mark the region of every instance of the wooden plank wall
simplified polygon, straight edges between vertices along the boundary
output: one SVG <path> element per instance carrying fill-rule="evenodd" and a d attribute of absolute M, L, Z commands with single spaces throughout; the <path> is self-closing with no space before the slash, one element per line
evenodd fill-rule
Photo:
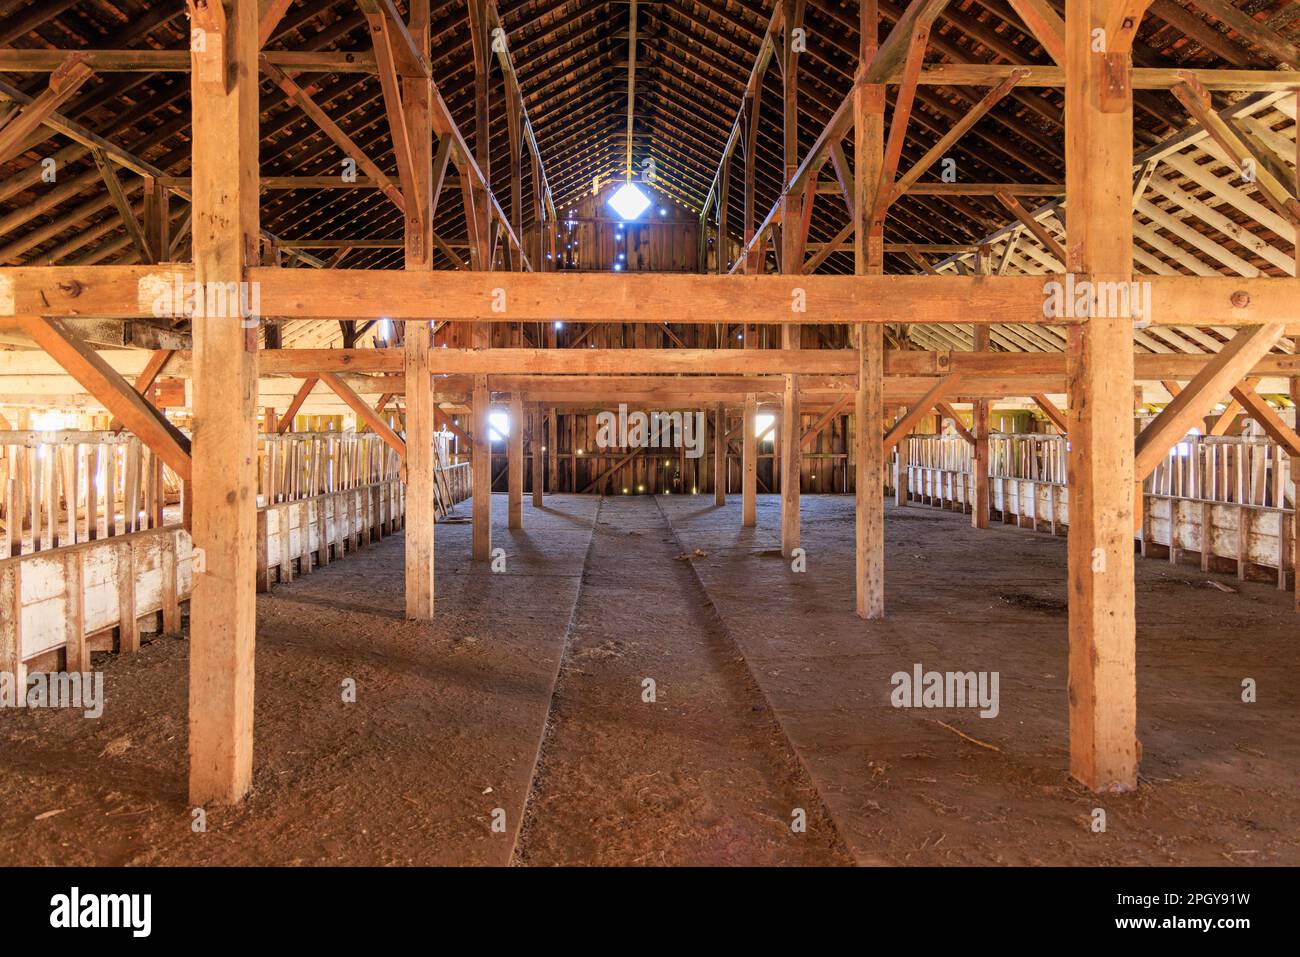
<path fill-rule="evenodd" d="M 132 651 L 138 649 L 141 633 L 180 633 L 182 603 L 188 601 L 192 582 L 190 537 L 183 527 L 174 525 L 136 531 L 0 560 L 0 670 L 71 668 L 91 651 Z M 403 484 L 393 478 L 372 484 L 261 506 L 257 516 L 257 586 L 263 591 L 353 553 L 403 528 L 405 501 Z M 447 469 L 448 486 L 455 502 L 470 497 L 469 464 Z"/>

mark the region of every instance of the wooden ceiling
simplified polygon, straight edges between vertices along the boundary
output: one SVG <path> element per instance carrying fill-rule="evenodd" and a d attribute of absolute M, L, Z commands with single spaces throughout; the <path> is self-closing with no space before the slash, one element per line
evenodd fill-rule
<path fill-rule="evenodd" d="M 775 0 L 652 0 L 639 3 L 633 159 L 655 158 L 663 190 L 697 211 L 710 189 Z M 627 111 L 628 5 L 624 0 L 499 0 L 497 7 L 556 205 L 561 211 L 598 176 L 618 175 L 623 170 Z M 0 167 L 0 265 L 130 263 L 136 255 L 89 150 L 44 128 Z M 1293 239 L 1272 220 L 1252 215 L 1259 203 L 1227 201 L 1205 178 L 1227 181 L 1222 161 L 1202 144 L 1165 158 L 1137 208 L 1138 272 L 1287 275 Z M 1289 0 L 1153 0 L 1133 47 L 1134 65 L 1257 68 L 1298 67 L 1300 4 Z M 0 0 L 0 48 L 186 50 L 189 24 L 178 0 Z M 167 174 L 184 177 L 189 172 L 188 74 L 180 72 L 97 73 L 59 112 Z M 1015 88 L 970 130 L 951 152 L 963 181 L 1063 183 L 1063 102 L 1061 89 Z M 959 246 L 1021 234 L 1007 264 L 1011 271 L 1051 271 L 1055 258 L 991 195 L 906 195 L 890 210 L 886 242 Z M 298 189 L 265 191 L 261 224 L 281 240 L 400 239 L 401 213 L 376 189 Z M 799 58 L 800 153 L 807 151 L 849 89 L 858 47 L 856 0 L 806 0 L 807 53 Z M 1006 0 L 952 0 L 931 32 L 926 62 L 1048 65 L 1050 59 Z M 262 85 L 262 176 L 338 176 L 342 151 L 267 78 Z M 371 73 L 299 74 L 296 81 L 389 174 L 396 171 L 378 79 Z M 362 52 L 371 49 L 366 22 L 355 0 L 294 0 L 265 50 Z M 474 141 L 473 56 L 465 2 L 433 2 L 433 78 L 467 139 Z M 918 90 L 901 167 L 913 162 L 985 94 L 982 88 L 922 85 Z M 774 204 L 782 183 L 779 70 L 774 60 L 764 77 L 756 178 L 758 216 Z M 1185 111 L 1167 91 L 1135 92 L 1135 155 L 1154 150 L 1189 124 Z M 503 75 L 495 68 L 491 93 L 492 186 L 505 209 L 513 188 L 523 189 L 525 227 L 532 219 L 530 163 L 520 184 L 510 183 Z M 302 262 L 382 269 L 401 265 L 401 248 L 354 248 Z M 826 243 L 848 222 L 841 202 L 828 195 L 819 202 L 809 243 Z M 1294 141 L 1294 119 L 1280 101 L 1250 114 L 1267 136 Z M 461 202 L 443 201 L 434 229 L 458 250 L 466 234 Z M 7 74 L 0 88 L 31 96 L 46 88 L 47 73 Z M 741 192 L 733 176 L 728 221 L 738 236 L 742 222 Z M 890 253 L 887 272 L 916 272 L 924 267 L 911 255 Z M 834 251 L 819 267 L 826 272 L 852 272 L 851 253 Z M 1054 204 L 1033 200 L 1024 205 L 1059 233 Z M 880 0 L 884 34 L 901 13 L 906 0 Z M 122 181 L 138 211 L 141 179 L 129 174 Z M 962 255 L 925 264 L 943 271 L 962 270 Z M 41 182 L 41 160 L 56 159 L 57 182 Z M 177 201 L 172 210 L 179 230 L 188 205 Z M 1244 96 L 1215 94 L 1218 109 Z M 436 268 L 452 266 L 441 253 Z"/>

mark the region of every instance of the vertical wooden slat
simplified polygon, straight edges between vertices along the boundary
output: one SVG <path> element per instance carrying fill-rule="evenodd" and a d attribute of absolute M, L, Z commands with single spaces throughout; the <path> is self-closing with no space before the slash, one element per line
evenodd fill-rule
<path fill-rule="evenodd" d="M 25 688 L 26 672 L 23 662 L 22 649 L 22 563 L 16 559 L 0 566 L 0 674 L 12 674 L 15 688 Z"/>
<path fill-rule="evenodd" d="M 136 557 L 133 538 L 123 540 L 116 545 L 118 598 L 119 606 L 119 637 L 118 650 L 122 653 L 130 653 L 138 650 L 140 645 L 136 596 Z"/>
<path fill-rule="evenodd" d="M 83 672 L 89 670 L 89 657 L 86 646 L 84 624 L 84 589 L 83 582 L 85 549 L 73 549 L 65 554 L 63 565 L 65 594 L 65 669 L 69 672 Z"/>

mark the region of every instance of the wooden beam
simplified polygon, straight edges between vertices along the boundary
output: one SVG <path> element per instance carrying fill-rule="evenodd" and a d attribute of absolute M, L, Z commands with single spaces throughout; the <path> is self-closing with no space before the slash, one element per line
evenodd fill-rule
<path fill-rule="evenodd" d="M 248 267 L 245 279 L 259 284 L 261 312 L 283 319 L 390 319 L 401 321 L 639 323 L 679 322 L 683 315 L 745 315 L 747 325 L 774 324 L 897 323 L 897 302 L 909 302 L 913 324 L 1043 323 L 1044 282 L 1067 280 L 1065 276 L 802 275 L 717 276 L 712 274 L 532 272 L 465 275 L 448 270 L 425 271 L 319 269 L 304 284 L 300 268 Z M 0 315 L 41 315 L 53 317 L 153 318 L 182 315 L 169 290 L 194 280 L 188 266 L 88 266 L 0 267 Z M 1240 326 L 1279 322 L 1295 325 L 1294 278 L 1135 275 L 1129 269 L 1124 282 L 1141 281 L 1148 295 L 1152 325 L 1186 325 L 1188 316 L 1196 316 L 1198 325 Z M 790 311 L 794 286 L 805 290 L 807 312 Z M 1060 324 L 1079 323 L 1081 317 L 1065 316 Z"/>
<path fill-rule="evenodd" d="M 1020 17 L 1032 35 L 1044 49 L 1056 64 L 1065 64 L 1065 37 L 1064 22 L 1048 0 L 1009 0 L 1010 5 Z"/>
<path fill-rule="evenodd" d="M 319 379 L 338 395 L 359 417 L 369 427 L 405 462 L 407 450 L 406 444 L 388 425 L 375 409 L 353 391 L 337 374 L 325 372 L 320 374 Z"/>
<path fill-rule="evenodd" d="M 1193 5 L 1208 13 L 1223 24 L 1243 37 L 1248 42 L 1260 48 L 1279 61 L 1294 67 L 1300 65 L 1300 48 L 1264 23 L 1256 19 L 1248 12 L 1235 6 L 1227 0 L 1192 0 Z"/>
<path fill-rule="evenodd" d="M 134 390 L 142 396 L 146 396 L 156 380 L 171 358 L 176 354 L 174 350 L 159 349 L 154 351 L 144 369 L 137 377 L 133 385 Z M 109 430 L 118 434 L 126 426 L 116 417 L 110 421 Z"/>
<path fill-rule="evenodd" d="M 1300 456 L 1300 438 L 1294 430 L 1285 424 L 1277 413 L 1254 389 L 1250 384 L 1243 382 L 1232 388 L 1231 395 L 1263 429 L 1270 439 L 1279 445 L 1291 457 Z"/>
<path fill-rule="evenodd" d="M 1029 214 L 1013 195 L 1005 193 L 998 193 L 997 198 L 1030 232 L 1035 238 L 1063 264 L 1069 260 L 1064 248 L 1041 223 Z"/>
<path fill-rule="evenodd" d="M 304 380 L 302 385 L 291 401 L 284 415 L 279 421 L 276 427 L 277 434 L 282 434 L 290 430 L 297 414 L 302 405 L 319 380 L 318 376 L 308 376 Z"/>
<path fill-rule="evenodd" d="M 1213 407 L 1240 382 L 1261 357 L 1267 354 L 1284 332 L 1281 325 L 1267 325 L 1240 330 L 1191 381 L 1135 439 L 1135 480 L 1140 483 L 1165 457 L 1173 446 L 1182 441 L 1192 427 L 1198 426 Z"/>
<path fill-rule="evenodd" d="M 977 440 L 970 430 L 966 426 L 956 411 L 946 400 L 935 403 L 935 408 L 939 410 L 943 417 L 951 421 L 959 436 L 965 440 L 968 444 L 975 445 Z"/>
<path fill-rule="evenodd" d="M 1111 55 L 1130 55 L 1139 25 L 1152 0 L 1122 0 L 1112 10 L 1106 27 L 1105 38 L 1106 52 Z"/>
<path fill-rule="evenodd" d="M 1095 317 L 1069 331 L 1070 376 L 1069 481 L 1070 496 L 1068 654 L 1070 774 L 1094 791 L 1127 791 L 1137 787 L 1134 552 L 1133 367 L 1132 318 L 1121 309 L 1119 315 Z M 1103 284 L 1129 280 L 1132 272 L 1132 105 L 1129 55 L 1097 53 L 1092 50 L 1094 31 L 1105 28 L 1124 0 L 1072 0 L 1065 10 L 1066 181 L 1068 209 L 1067 268 L 1080 278 Z"/>
<path fill-rule="evenodd" d="M 891 204 L 906 193 L 933 164 L 939 161 L 966 132 L 987 113 L 1028 74 L 1029 70 L 1014 70 L 1005 80 L 992 89 L 954 123 L 945 133 L 893 186 L 889 200 Z"/>
<path fill-rule="evenodd" d="M 191 479 L 191 442 L 98 354 L 91 346 L 80 339 L 60 322 L 32 317 L 21 317 L 21 328 L 71 376 L 124 425 L 136 435 L 184 481 Z"/>
<path fill-rule="evenodd" d="M 963 380 L 959 374 L 953 374 L 937 380 L 917 403 L 910 407 L 906 415 L 895 423 L 884 438 L 883 448 L 886 453 L 904 437 L 912 431 L 921 418 L 928 414 L 944 396 L 952 394 Z"/>
<path fill-rule="evenodd" d="M 124 227 L 142 262 L 151 264 L 157 261 L 154 251 L 148 242 L 117 174 L 113 167 L 109 158 L 103 150 L 97 148 L 90 151 Z"/>
<path fill-rule="evenodd" d="M 1228 155 L 1241 174 L 1251 178 L 1268 203 L 1282 216 L 1294 225 L 1300 226 L 1300 202 L 1296 199 L 1292 185 L 1277 176 L 1269 162 L 1259 162 L 1249 143 L 1223 118 L 1209 106 L 1210 96 L 1205 87 L 1189 74 L 1183 83 L 1175 87 L 1171 91 L 1192 117 Z"/>
<path fill-rule="evenodd" d="M 803 432 L 800 438 L 800 446 L 805 447 L 811 445 L 813 441 L 855 398 L 854 394 L 850 393 L 843 396 L 815 421 L 811 427 Z"/>
<path fill-rule="evenodd" d="M 189 658 L 189 800 L 192 805 L 239 802 L 251 787 L 253 757 L 254 656 L 256 635 L 257 337 L 239 315 L 202 315 L 193 318 L 194 482 L 186 489 L 192 502 L 192 537 L 197 560 L 190 603 Z M 191 126 L 194 277 L 202 286 L 243 282 L 245 268 L 256 261 L 260 236 L 258 213 L 259 100 L 257 62 L 259 11 L 257 0 L 201 5 L 189 0 L 191 24 L 207 33 L 203 50 L 191 50 Z"/>
<path fill-rule="evenodd" d="M 58 107 L 71 98 L 94 73 L 82 55 L 73 53 L 61 55 L 62 59 L 50 77 L 46 90 L 17 109 L 0 128 L 0 162 L 6 162 L 13 158 L 17 152 L 33 133 L 54 114 Z"/>
<path fill-rule="evenodd" d="M 401 212 L 406 213 L 406 203 L 401 189 L 328 115 L 301 87 L 282 70 L 274 65 L 268 55 L 261 55 L 260 68 L 320 129 L 326 136 L 371 177 L 378 187 Z"/>
<path fill-rule="evenodd" d="M 259 50 L 266 45 L 275 32 L 293 0 L 260 0 L 259 8 L 260 12 L 258 34 L 258 46 Z"/>
<path fill-rule="evenodd" d="M 1031 397 L 1035 403 L 1051 422 L 1060 434 L 1068 436 L 1068 418 L 1045 394 L 1035 393 Z"/>

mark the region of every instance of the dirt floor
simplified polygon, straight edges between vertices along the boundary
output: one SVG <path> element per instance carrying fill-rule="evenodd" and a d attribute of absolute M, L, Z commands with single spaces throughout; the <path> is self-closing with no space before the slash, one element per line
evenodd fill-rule
<path fill-rule="evenodd" d="M 1007 527 L 975 532 L 964 516 L 917 506 L 887 512 L 888 620 L 864 624 L 852 614 L 853 499 L 812 495 L 802 500 L 807 572 L 795 573 L 778 552 L 779 500 L 760 496 L 758 529 L 741 529 L 739 497 L 717 510 L 709 497 L 551 497 L 540 511 L 525 503 L 525 530 L 506 530 L 504 496 L 494 500 L 495 542 L 508 553 L 504 574 L 469 562 L 468 504 L 438 529 L 438 623 L 421 627 L 402 620 L 402 542 L 400 534 L 259 598 L 255 789 L 239 808 L 208 808 L 205 832 L 196 833 L 185 797 L 187 643 L 160 637 L 134 656 L 96 656 L 108 687 L 104 717 L 91 721 L 72 711 L 0 711 L 0 864 L 837 864 L 841 863 L 1300 864 L 1300 759 L 1297 620 L 1277 588 L 1154 560 L 1138 560 L 1138 729 L 1144 748 L 1141 789 L 1134 794 L 1096 796 L 1067 779 L 1065 540 Z M 926 670 L 999 672 L 1000 714 L 984 720 L 972 709 L 894 709 L 890 676 L 920 663 Z M 1255 679 L 1259 702 L 1241 702 L 1241 681 Z M 1093 809 L 1106 810 L 1107 831 L 1092 832 Z M 356 703 L 342 701 L 347 678 L 357 684 Z"/>

